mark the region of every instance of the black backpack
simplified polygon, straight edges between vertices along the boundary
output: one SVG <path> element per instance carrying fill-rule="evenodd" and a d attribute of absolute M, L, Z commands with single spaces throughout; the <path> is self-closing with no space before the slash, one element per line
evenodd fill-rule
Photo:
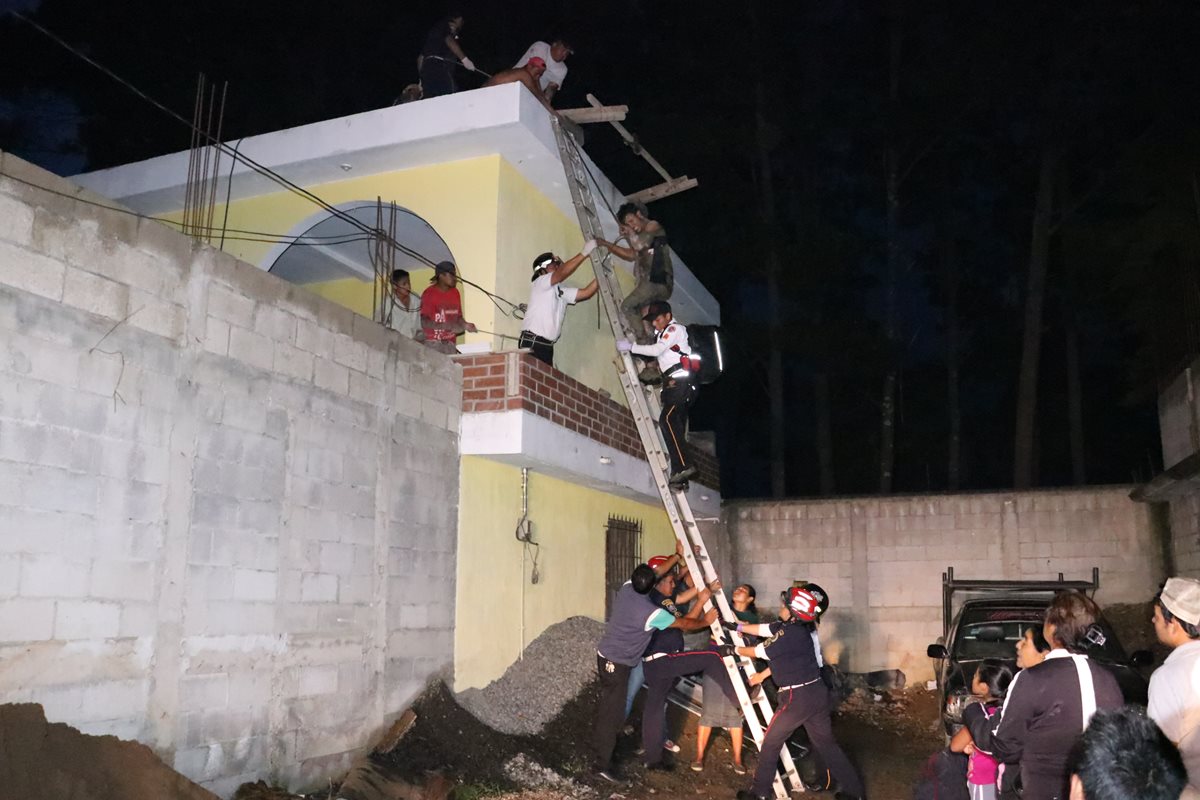
<path fill-rule="evenodd" d="M 689 346 L 692 352 L 699 357 L 701 364 L 698 380 L 699 384 L 710 384 L 717 380 L 723 372 L 723 356 L 721 348 L 720 331 L 718 327 L 711 325 L 691 324 L 686 327 Z"/>

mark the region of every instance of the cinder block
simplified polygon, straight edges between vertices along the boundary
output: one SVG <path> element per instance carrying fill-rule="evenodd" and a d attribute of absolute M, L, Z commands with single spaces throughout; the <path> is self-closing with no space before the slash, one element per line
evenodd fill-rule
<path fill-rule="evenodd" d="M 201 711 L 226 708 L 228 704 L 228 675 L 221 673 L 219 674 L 185 675 L 180 678 L 179 686 L 180 696 L 179 701 L 181 711 Z"/>
<path fill-rule="evenodd" d="M 231 328 L 230 337 L 229 355 L 259 369 L 272 370 L 274 355 L 273 343 L 268 339 L 247 329 L 235 326 Z"/>
<path fill-rule="evenodd" d="M 55 604 L 54 600 L 34 600 L 22 598 L 7 597 L 0 600 L 0 642 L 19 642 L 48 641 L 53 638 Z"/>
<path fill-rule="evenodd" d="M 24 555 L 21 564 L 20 594 L 25 597 L 84 597 L 88 591 L 88 569 L 89 565 L 85 562 L 69 560 L 63 556 L 51 555 Z"/>
<path fill-rule="evenodd" d="M 84 639 L 106 639 L 118 636 L 120 627 L 120 606 L 115 603 L 108 603 L 89 600 L 75 601 L 59 600 L 56 606 L 54 638 L 61 640 Z"/>
<path fill-rule="evenodd" d="M 85 721 L 118 719 L 128 717 L 131 709 L 144 709 L 148 695 L 148 679 L 107 681 L 83 687 L 81 700 L 82 708 L 80 719 Z"/>
<path fill-rule="evenodd" d="M 314 364 L 314 382 L 319 387 L 342 395 L 349 394 L 349 378 L 350 370 L 346 367 L 324 357 L 316 357 Z"/>
<path fill-rule="evenodd" d="M 297 327 L 296 345 L 300 348 L 323 358 L 330 359 L 334 358 L 335 334 L 327 329 L 313 322 L 305 320 L 298 320 Z"/>
<path fill-rule="evenodd" d="M 345 334 L 336 334 L 334 341 L 333 360 L 359 372 L 365 372 L 367 368 L 367 349 L 364 344 Z"/>
<path fill-rule="evenodd" d="M 331 694 L 338 692 L 338 667 L 330 665 L 300 667 L 298 678 L 298 696 L 303 697 L 307 696 Z"/>
<path fill-rule="evenodd" d="M 249 330 L 253 330 L 255 326 L 255 301 L 221 284 L 214 283 L 210 285 L 208 300 L 208 313 L 234 326 Z"/>
<path fill-rule="evenodd" d="M 272 572 L 244 569 L 234 569 L 234 598 L 242 600 L 274 600 L 276 595 L 276 574 Z"/>
<path fill-rule="evenodd" d="M 158 617 L 157 607 L 150 603 L 134 603 L 126 601 L 120 605 L 120 621 L 117 635 L 121 637 L 145 637 L 154 635 L 157 631 Z"/>
<path fill-rule="evenodd" d="M 0 369 L 66 387 L 74 386 L 78 376 L 79 350 L 25 335 L 7 336 L 0 343 Z"/>
<path fill-rule="evenodd" d="M 349 378 L 349 394 L 354 399 L 377 406 L 383 404 L 385 387 L 382 381 L 361 372 L 351 370 Z"/>
<path fill-rule="evenodd" d="M 338 578 L 334 575 L 319 573 L 309 573 L 302 576 L 301 593 L 301 599 L 305 602 L 335 602 L 338 597 Z"/>
<path fill-rule="evenodd" d="M 70 268 L 65 275 L 65 284 L 63 302 L 87 312 L 115 320 L 124 320 L 129 308 L 129 287 L 103 277 L 78 269 Z"/>
<path fill-rule="evenodd" d="M 273 368 L 276 372 L 307 382 L 313 380 L 314 358 L 312 354 L 284 342 L 275 341 Z"/>
<path fill-rule="evenodd" d="M 33 209 L 27 202 L 5 195 L 0 195 L 0 239 L 7 243 L 24 246 L 30 243 L 32 235 L 34 215 Z"/>
<path fill-rule="evenodd" d="M 155 566 L 153 562 L 145 561 L 120 561 L 105 559 L 98 559 L 92 563 L 91 570 L 90 595 L 99 598 L 124 599 L 145 602 L 149 602 L 154 599 L 155 579 Z"/>
<path fill-rule="evenodd" d="M 353 571 L 355 546 L 341 543 L 329 542 L 322 542 L 319 546 L 319 572 L 337 575 L 349 575 Z"/>
<path fill-rule="evenodd" d="M 229 323 L 215 316 L 209 315 L 206 320 L 206 330 L 204 340 L 202 344 L 205 350 L 220 355 L 227 355 L 229 349 L 230 327 Z"/>

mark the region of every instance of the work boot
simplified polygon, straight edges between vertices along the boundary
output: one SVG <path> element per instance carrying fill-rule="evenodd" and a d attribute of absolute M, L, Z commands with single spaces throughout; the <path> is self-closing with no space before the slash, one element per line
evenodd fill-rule
<path fill-rule="evenodd" d="M 621 777 L 614 767 L 597 766 L 593 768 L 592 775 L 598 779 L 609 783 L 618 784 L 623 782 Z"/>
<path fill-rule="evenodd" d="M 696 475 L 698 471 L 695 466 L 690 465 L 671 475 L 668 482 L 673 487 L 678 487 L 687 484 L 689 480 Z"/>
<path fill-rule="evenodd" d="M 736 795 L 736 800 L 767 800 L 767 798 L 757 795 L 753 791 L 747 790 L 739 790 Z"/>

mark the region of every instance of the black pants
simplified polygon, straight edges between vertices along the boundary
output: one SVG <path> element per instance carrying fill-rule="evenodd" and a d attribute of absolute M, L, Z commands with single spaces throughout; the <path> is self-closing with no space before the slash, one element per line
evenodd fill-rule
<path fill-rule="evenodd" d="M 629 675 L 632 668 L 608 660 L 597 653 L 597 669 L 600 686 L 600 694 L 593 740 L 594 752 L 594 765 L 596 769 L 609 769 L 612 765 L 612 757 L 618 735 L 624 723 L 624 708 Z"/>
<path fill-rule="evenodd" d="M 822 681 L 818 680 L 808 685 L 793 689 L 781 689 L 778 694 L 777 709 L 766 731 L 752 785 L 752 792 L 759 797 L 771 797 L 773 780 L 778 769 L 779 756 L 787 740 L 797 728 L 804 726 L 812 746 L 838 783 L 841 791 L 851 796 L 862 797 L 865 792 L 859 776 L 834 738 L 831 725 L 829 691 Z"/>
<path fill-rule="evenodd" d="M 722 659 L 715 651 L 704 650 L 683 652 L 644 662 L 644 671 L 647 690 L 643 706 L 642 727 L 643 743 L 647 765 L 659 763 L 663 760 L 664 724 L 664 711 L 669 693 L 676 679 L 682 676 L 701 672 L 715 680 L 735 707 L 739 707 L 737 697 Z"/>
<path fill-rule="evenodd" d="M 423 98 L 429 98 L 453 93 L 458 91 L 454 77 L 455 63 L 435 57 L 427 56 L 422 59 L 420 74 Z"/>
<path fill-rule="evenodd" d="M 681 471 L 687 464 L 682 448 L 685 440 L 690 406 L 694 403 L 698 395 L 698 388 L 692 380 L 664 378 L 664 384 L 661 394 L 662 411 L 660 417 L 660 425 L 670 459 L 672 475 Z"/>
<path fill-rule="evenodd" d="M 534 357 L 542 361 L 548 365 L 553 366 L 553 362 L 554 342 L 534 334 L 526 330 L 522 330 L 518 340 L 518 348 L 530 348 Z"/>

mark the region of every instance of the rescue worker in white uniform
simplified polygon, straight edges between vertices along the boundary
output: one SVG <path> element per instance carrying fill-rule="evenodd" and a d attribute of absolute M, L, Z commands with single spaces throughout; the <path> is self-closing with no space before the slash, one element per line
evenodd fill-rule
<path fill-rule="evenodd" d="M 663 301 L 651 302 L 643 319 L 650 322 L 657 337 L 652 344 L 635 344 L 623 339 L 616 341 L 618 351 L 656 358 L 663 377 L 660 424 L 671 463 L 670 485 L 681 490 L 697 472 L 697 468 L 687 462 L 682 446 L 685 440 L 689 409 L 698 395 L 700 358 L 690 350 L 686 326 L 674 320 L 670 303 Z"/>
<path fill-rule="evenodd" d="M 558 256 L 551 252 L 544 253 L 534 258 L 530 297 L 524 317 L 523 326 L 518 342 L 519 348 L 530 348 L 534 356 L 552 367 L 554 346 L 561 334 L 567 306 L 587 300 L 596 294 L 598 284 L 596 278 L 582 288 L 566 287 L 561 285 L 597 247 L 596 240 L 589 240 L 578 254 L 564 263 Z"/>

